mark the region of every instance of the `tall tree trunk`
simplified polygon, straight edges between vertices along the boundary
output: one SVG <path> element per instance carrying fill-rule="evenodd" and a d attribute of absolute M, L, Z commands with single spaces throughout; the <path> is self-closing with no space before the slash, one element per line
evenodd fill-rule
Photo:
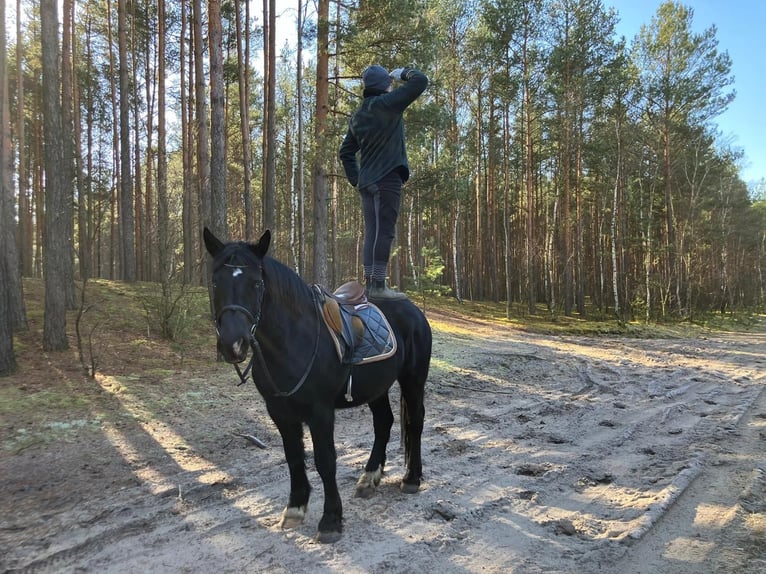
<path fill-rule="evenodd" d="M 120 278 L 125 281 L 132 282 L 136 280 L 136 261 L 135 254 L 133 186 L 131 175 L 130 122 L 130 98 L 128 48 L 127 0 L 118 0 L 118 31 L 119 73 L 120 157 L 121 175 L 119 189 L 118 215 L 120 258 Z"/>
<path fill-rule="evenodd" d="M 663 148 L 664 190 L 667 242 L 667 268 L 668 272 L 667 283 L 670 294 L 676 291 L 677 285 L 676 260 L 676 241 L 675 218 L 673 209 L 672 188 L 672 178 L 671 141 L 669 119 L 667 119 L 663 127 L 662 142 Z M 671 309 L 676 309 L 679 302 L 677 296 L 671 303 Z M 665 114 L 669 114 L 668 109 Z"/>
<path fill-rule="evenodd" d="M 584 223 L 585 215 L 583 207 L 583 190 L 581 174 L 583 173 L 581 137 L 579 137 L 582 132 L 581 117 L 578 117 L 576 134 L 578 134 L 575 155 L 575 195 L 576 217 L 574 251 L 575 273 L 575 301 L 578 314 L 583 317 L 586 315 L 585 300 L 586 267 L 585 259 L 584 232 L 585 228 Z"/>
<path fill-rule="evenodd" d="M 512 257 L 513 253 L 512 244 L 512 228 L 513 207 L 510 195 L 511 191 L 510 159 L 511 141 L 511 123 L 510 118 L 511 114 L 508 105 L 504 105 L 503 114 L 503 168 L 502 172 L 503 182 L 503 244 L 504 248 L 503 255 L 504 260 L 506 303 L 506 318 L 510 319 L 512 315 L 512 286 L 513 274 Z"/>
<path fill-rule="evenodd" d="M 73 90 L 73 73 L 72 38 L 74 11 L 74 0 L 63 0 L 63 28 L 61 52 L 62 114 L 62 141 L 64 162 L 60 168 L 63 172 L 62 177 L 65 183 L 68 196 L 64 204 L 66 211 L 67 236 L 74 238 L 74 194 L 75 188 L 74 155 L 74 126 L 73 111 L 74 107 Z M 63 271 L 68 275 L 60 287 L 65 291 L 67 309 L 71 310 L 77 308 L 77 300 L 74 283 L 74 259 L 75 251 L 73 247 L 67 255 L 68 262 Z"/>
<path fill-rule="evenodd" d="M 276 32 L 276 19 L 275 0 L 264 0 L 264 35 L 264 131 L 263 135 L 264 141 L 263 159 L 264 163 L 262 199 L 263 207 L 263 229 L 276 229 L 276 223 L 276 62 L 276 50 L 275 46 Z"/>
<path fill-rule="evenodd" d="M 198 189 L 201 211 L 200 215 L 202 224 L 208 226 L 212 225 L 212 219 L 210 189 L 210 162 L 208 116 L 204 71 L 204 40 L 202 32 L 202 13 L 201 0 L 193 0 L 193 39 L 194 51 L 195 99 L 196 117 Z M 197 237 L 202 237 L 200 231 Z M 208 277 L 205 272 L 204 277 Z"/>
<path fill-rule="evenodd" d="M 22 276 L 31 276 L 33 272 L 33 245 L 32 203 L 29 193 L 29 175 L 26 146 L 25 109 L 24 105 L 17 105 L 16 132 L 18 167 L 19 227 L 17 244 Z M 17 0 L 16 7 L 16 81 L 17 101 L 23 103 L 25 99 L 24 92 L 23 56 L 22 29 L 22 17 L 21 0 Z"/>
<path fill-rule="evenodd" d="M 210 89 L 211 129 L 210 180 L 211 210 L 210 228 L 219 238 L 228 238 L 226 188 L 225 172 L 226 168 L 225 147 L 225 111 L 222 40 L 221 0 L 208 0 L 208 22 Z"/>
<path fill-rule="evenodd" d="M 8 322 L 9 332 L 26 329 L 26 314 L 24 306 L 23 290 L 20 273 L 19 254 L 13 184 L 13 155 L 12 150 L 9 87 L 7 69 L 7 42 L 5 28 L 5 3 L 0 9 L 0 24 L 4 25 L 0 33 L 0 229 L 0 240 L 2 244 L 0 251 L 0 266 L 4 267 L 2 274 L 3 293 L 0 298 L 5 299 L 7 304 L 5 317 Z M 0 341 L 0 354 L 4 344 Z"/>
<path fill-rule="evenodd" d="M 143 281 L 147 279 L 145 275 L 145 216 L 146 212 L 145 199 L 142 184 L 141 153 L 141 139 L 140 104 L 138 74 L 138 64 L 139 60 L 137 31 L 138 23 L 138 15 L 135 2 L 131 1 L 132 10 L 130 31 L 131 37 L 131 92 L 133 133 L 133 170 L 132 180 L 133 184 L 134 224 L 134 252 L 136 275 L 136 279 Z"/>
<path fill-rule="evenodd" d="M 84 176 L 83 157 L 81 145 L 82 139 L 82 123 L 80 86 L 78 82 L 73 82 L 72 98 L 73 116 L 73 145 L 75 182 L 78 229 L 77 230 L 78 243 L 79 277 L 83 282 L 89 278 L 91 265 L 90 260 L 91 248 L 88 230 L 89 221 L 88 216 L 89 194 L 86 193 L 86 184 Z M 83 50 L 76 48 L 77 36 L 73 29 L 72 40 L 73 44 L 72 57 L 72 70 L 77 70 L 80 64 L 76 57 Z M 90 49 L 89 39 L 90 35 L 90 15 L 86 15 L 85 29 L 86 33 L 85 39 L 87 49 Z M 89 138 L 92 128 L 90 118 L 88 118 L 88 128 Z M 87 65 L 91 64 L 86 58 Z M 93 172 L 89 169 L 88 174 Z"/>
<path fill-rule="evenodd" d="M 620 142 L 621 140 L 619 118 L 615 126 L 616 136 L 616 150 L 617 162 L 613 192 L 613 201 L 612 216 L 610 228 L 611 244 L 612 274 L 612 288 L 613 294 L 614 312 L 618 322 L 622 323 L 623 319 L 619 293 L 619 270 L 617 224 L 619 219 L 618 212 L 620 204 L 619 199 L 619 195 L 621 172 L 620 168 L 622 159 Z"/>
<path fill-rule="evenodd" d="M 243 36 L 241 10 L 241 0 L 235 0 L 236 35 L 237 47 L 239 100 L 240 112 L 240 129 L 242 141 L 243 187 L 243 202 L 245 214 L 245 240 L 255 240 L 251 180 L 251 160 L 249 114 L 249 31 L 250 27 L 249 10 L 249 2 L 245 1 L 244 29 L 245 44 L 243 49 Z"/>
<path fill-rule="evenodd" d="M 323 285 L 327 285 L 328 276 L 327 253 L 328 209 L 328 187 L 326 162 L 327 138 L 327 120 L 329 108 L 329 81 L 328 77 L 329 63 L 329 0 L 319 0 L 317 18 L 317 42 L 315 136 L 314 162 L 312 171 L 314 204 L 313 218 L 314 222 L 313 277 L 313 282 Z"/>
<path fill-rule="evenodd" d="M 526 236 L 525 246 L 526 256 L 525 265 L 527 296 L 527 306 L 529 314 L 535 314 L 536 310 L 537 295 L 535 260 L 534 198 L 533 165 L 534 158 L 533 149 L 531 99 L 529 81 L 528 77 L 524 86 L 524 120 L 525 132 L 524 137 L 525 161 L 526 219 Z M 525 64 L 525 75 L 529 74 L 528 64 Z"/>
<path fill-rule="evenodd" d="M 475 159 L 476 163 L 474 183 L 475 211 L 474 230 L 475 238 L 472 242 L 473 248 L 470 257 L 475 261 L 474 268 L 473 279 L 469 284 L 473 286 L 471 298 L 484 299 L 486 290 L 486 267 L 485 246 L 487 226 L 484 217 L 485 203 L 482 199 L 484 182 L 483 171 L 483 156 L 485 152 L 483 148 L 483 119 L 484 96 L 480 80 L 475 88 L 477 110 L 476 117 L 476 144 Z"/>
<path fill-rule="evenodd" d="M 158 48 L 152 49 L 155 41 L 147 35 L 145 49 L 145 64 L 144 77 L 146 104 L 146 135 L 144 203 L 142 243 L 144 247 L 143 253 L 138 255 L 142 258 L 143 278 L 147 281 L 157 281 L 157 274 L 155 270 L 154 255 L 155 250 L 154 239 L 157 235 L 155 227 L 154 216 L 155 203 L 154 196 L 155 166 L 155 149 L 153 144 L 155 109 L 155 96 L 160 75 L 157 69 L 158 63 Z M 159 24 L 158 26 L 157 42 L 159 42 Z"/>
<path fill-rule="evenodd" d="M 157 214 L 158 246 L 159 262 L 158 260 L 159 277 L 163 290 L 164 296 L 168 294 L 171 271 L 171 258 L 172 248 L 169 238 L 169 212 L 167 192 L 167 164 L 166 141 L 166 102 L 165 98 L 166 82 L 166 44 L 165 33 L 166 27 L 165 0 L 158 0 L 158 74 L 158 85 L 157 89 L 158 99 L 158 107 L 157 170 Z"/>
<path fill-rule="evenodd" d="M 179 58 L 180 62 L 180 113 L 181 119 L 183 199 L 182 204 L 183 266 L 184 283 L 192 284 L 196 277 L 195 272 L 200 246 L 198 239 L 199 218 L 195 216 L 194 187 L 192 183 L 193 149 L 191 131 L 193 107 L 190 100 L 191 96 L 187 91 L 187 86 L 193 85 L 193 67 L 190 59 L 192 51 L 187 51 L 187 29 L 188 15 L 186 2 L 181 2 L 181 25 Z"/>
<path fill-rule="evenodd" d="M 70 226 L 66 222 L 68 211 L 66 205 L 71 190 L 66 189 L 65 172 L 61 168 L 64 164 L 61 103 L 60 98 L 60 82 L 57 5 L 55 0 L 41 0 L 42 83 L 43 87 L 44 122 L 45 208 L 44 251 L 45 302 L 43 338 L 43 347 L 50 352 L 68 349 L 68 342 L 66 332 L 66 292 L 61 287 L 69 277 L 65 267 L 71 251 L 71 237 L 66 236 Z"/>
<path fill-rule="evenodd" d="M 304 5 L 303 0 L 298 0 L 297 40 L 296 69 L 297 143 L 296 149 L 295 192 L 297 197 L 294 211 L 296 216 L 297 238 L 297 246 L 293 249 L 296 253 L 296 263 L 297 271 L 302 276 L 305 272 L 305 211 L 304 168 L 304 139 L 303 106 L 303 39 Z"/>
<path fill-rule="evenodd" d="M 112 177 L 110 192 L 110 204 L 109 245 L 108 278 L 113 279 L 117 278 L 116 269 L 116 257 L 119 250 L 118 241 L 118 228 L 117 211 L 118 191 L 122 177 L 122 166 L 120 161 L 119 128 L 118 84 L 117 71 L 118 67 L 113 50 L 114 43 L 112 23 L 113 13 L 111 0 L 107 0 L 107 37 L 109 57 L 110 109 L 112 113 L 112 163 L 114 170 Z"/>
<path fill-rule="evenodd" d="M 0 376 L 5 376 L 14 372 L 17 367 L 13 343 L 14 320 L 11 310 L 20 288 L 18 261 L 14 261 L 9 251 L 16 253 L 16 243 L 13 210 L 12 171 L 12 160 L 10 132 L 10 109 L 7 67 L 7 48 L 5 28 L 5 2 L 0 5 L 0 79 L 0 241 L 4 247 L 0 251 L 0 283 L 3 287 L 0 297 Z"/>
<path fill-rule="evenodd" d="M 32 191 L 34 207 L 33 208 L 34 214 L 37 218 L 37 225 L 34 226 L 34 243 L 35 247 L 34 266 L 34 277 L 43 277 L 43 250 L 45 223 L 45 198 L 43 181 L 44 161 L 43 128 L 37 118 L 34 123 L 33 132 L 33 140 L 35 143 L 33 162 L 34 167 L 33 172 L 33 187 Z M 43 103 L 42 98 L 39 103 L 42 107 Z"/>

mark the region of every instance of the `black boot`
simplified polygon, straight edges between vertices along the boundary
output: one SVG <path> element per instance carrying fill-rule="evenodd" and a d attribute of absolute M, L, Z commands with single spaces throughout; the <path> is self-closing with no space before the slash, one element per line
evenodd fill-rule
<path fill-rule="evenodd" d="M 405 294 L 391 289 L 386 286 L 385 280 L 374 280 L 369 290 L 368 295 L 370 299 L 400 300 L 408 298 Z"/>

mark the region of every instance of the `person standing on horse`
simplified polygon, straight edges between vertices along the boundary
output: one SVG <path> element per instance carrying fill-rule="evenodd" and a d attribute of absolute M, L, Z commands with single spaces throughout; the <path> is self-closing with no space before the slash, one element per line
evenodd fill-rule
<path fill-rule="evenodd" d="M 386 299 L 405 299 L 405 295 L 386 286 L 387 270 L 400 207 L 402 187 L 410 175 L 406 151 L 403 112 L 425 91 L 429 79 L 421 72 L 412 68 L 397 68 L 389 72 L 381 65 L 371 65 L 362 73 L 363 89 L 363 102 L 350 119 L 348 129 L 340 148 L 339 156 L 348 180 L 360 193 L 364 220 L 363 265 L 366 286 L 369 298 Z M 401 83 L 392 90 L 392 80 Z M 357 152 L 361 161 L 357 163 Z"/>

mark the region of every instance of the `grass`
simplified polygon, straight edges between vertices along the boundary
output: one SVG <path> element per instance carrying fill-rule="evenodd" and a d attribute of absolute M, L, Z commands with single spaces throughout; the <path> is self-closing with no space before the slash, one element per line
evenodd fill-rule
<path fill-rule="evenodd" d="M 724 315 L 717 313 L 699 313 L 693 321 L 684 320 L 656 322 L 648 324 L 642 321 L 633 321 L 621 324 L 613 317 L 604 317 L 601 311 L 588 305 L 584 317 L 576 313 L 569 317 L 560 312 L 554 317 L 545 305 L 538 304 L 534 315 L 528 312 L 526 304 L 512 303 L 510 317 L 507 317 L 507 302 L 457 301 L 454 297 L 430 296 L 426 298 L 415 298 L 416 303 L 426 310 L 431 309 L 516 328 L 531 332 L 555 336 L 572 335 L 622 335 L 641 338 L 666 338 L 695 337 L 715 331 L 745 331 L 755 328 L 766 316 L 762 314 L 743 312 L 728 313 Z"/>

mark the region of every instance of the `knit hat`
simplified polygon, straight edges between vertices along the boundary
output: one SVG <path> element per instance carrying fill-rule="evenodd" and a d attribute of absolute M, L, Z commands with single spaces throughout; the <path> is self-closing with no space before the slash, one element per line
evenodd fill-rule
<path fill-rule="evenodd" d="M 362 74 L 363 85 L 366 90 L 372 90 L 381 92 L 385 92 L 389 87 L 391 83 L 391 79 L 387 70 L 383 67 L 379 65 L 372 65 L 366 68 Z"/>

